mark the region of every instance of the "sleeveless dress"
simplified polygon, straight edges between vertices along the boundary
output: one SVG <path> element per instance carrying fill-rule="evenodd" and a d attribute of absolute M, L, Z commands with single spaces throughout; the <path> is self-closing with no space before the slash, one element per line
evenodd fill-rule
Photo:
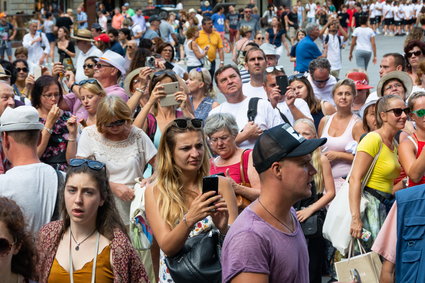
<path fill-rule="evenodd" d="M 214 102 L 214 99 L 208 96 L 206 97 L 205 97 L 194 111 L 195 118 L 201 119 L 204 120 L 208 117 L 209 112 L 212 110 L 212 106 Z M 193 100 L 193 99 L 191 96 L 190 99 L 191 103 Z"/>
<path fill-rule="evenodd" d="M 200 234 L 200 233 L 209 231 L 210 230 L 215 227 L 213 223 L 212 218 L 209 216 L 204 219 L 196 223 L 193 228 L 189 235 L 189 237 L 193 237 Z M 165 255 L 163 251 L 161 249 L 160 253 L 160 257 L 159 276 L 159 282 L 170 283 L 174 282 L 171 276 L 165 263 Z"/>
<path fill-rule="evenodd" d="M 416 135 L 417 134 L 413 134 L 414 138 L 413 139 L 410 135 L 408 138 L 412 141 L 416 148 L 417 149 L 416 158 L 417 159 L 420 155 L 425 145 L 425 141 L 419 141 Z M 421 180 L 417 183 L 415 183 L 409 178 L 408 188 L 409 187 L 411 187 L 416 186 L 421 184 L 425 184 L 425 176 L 422 176 Z"/>

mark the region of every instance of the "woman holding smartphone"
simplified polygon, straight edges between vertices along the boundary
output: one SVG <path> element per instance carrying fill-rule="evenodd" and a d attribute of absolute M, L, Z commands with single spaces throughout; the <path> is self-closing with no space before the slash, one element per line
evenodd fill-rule
<path fill-rule="evenodd" d="M 209 175 L 209 157 L 204 134 L 202 130 L 202 120 L 196 119 L 183 118 L 172 121 L 165 129 L 159 146 L 158 157 L 158 162 L 156 170 L 157 175 L 155 179 L 146 189 L 146 215 L 156 240 L 161 250 L 159 278 L 159 282 L 174 282 L 165 264 L 165 256 L 173 256 L 179 253 L 188 238 L 210 230 L 215 226 L 223 236 L 227 233 L 228 225 L 233 223 L 237 216 L 237 209 L 235 196 L 230 182 L 224 178 L 218 178 L 218 194 L 212 191 L 202 194 L 202 177 Z"/>

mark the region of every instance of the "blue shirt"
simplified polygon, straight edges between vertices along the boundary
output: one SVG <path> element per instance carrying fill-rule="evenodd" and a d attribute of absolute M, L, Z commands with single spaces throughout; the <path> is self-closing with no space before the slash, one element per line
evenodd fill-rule
<path fill-rule="evenodd" d="M 217 32 L 224 32 L 225 30 L 225 20 L 226 18 L 224 14 L 220 14 L 216 13 L 214 14 L 213 14 L 211 18 L 213 22 L 214 28 L 215 28 Z"/>
<path fill-rule="evenodd" d="M 307 35 L 307 36 L 298 43 L 296 49 L 296 65 L 295 70 L 301 73 L 307 72 L 310 62 L 315 59 L 322 55 L 322 54 L 318 47 L 314 42 L 311 37 Z"/>
<path fill-rule="evenodd" d="M 82 13 L 77 14 L 77 21 L 85 21 L 85 22 L 78 25 L 78 28 L 81 29 L 86 29 L 88 28 L 87 15 L 85 12 L 80 12 Z"/>

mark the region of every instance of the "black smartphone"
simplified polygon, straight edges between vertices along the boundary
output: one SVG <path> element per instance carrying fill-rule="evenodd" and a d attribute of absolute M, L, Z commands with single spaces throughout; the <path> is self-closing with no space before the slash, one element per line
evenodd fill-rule
<path fill-rule="evenodd" d="M 280 90 L 282 96 L 285 95 L 285 94 L 287 90 L 288 85 L 289 87 L 288 77 L 285 75 L 281 75 L 283 76 L 276 76 L 276 83 L 278 86 Z"/>
<path fill-rule="evenodd" d="M 218 176 L 209 176 L 203 177 L 202 193 L 207 193 L 205 192 L 214 191 L 217 195 L 218 193 L 218 181 L 219 183 Z"/>
<path fill-rule="evenodd" d="M 172 70 L 174 68 L 174 64 L 173 66 L 170 62 L 165 62 L 164 64 L 166 68 L 167 69 L 168 69 Z"/>

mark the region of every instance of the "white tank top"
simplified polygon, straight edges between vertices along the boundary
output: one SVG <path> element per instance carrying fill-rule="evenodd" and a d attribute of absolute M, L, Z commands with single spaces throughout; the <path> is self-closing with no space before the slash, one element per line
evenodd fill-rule
<path fill-rule="evenodd" d="M 193 50 L 189 47 L 192 41 L 193 40 L 186 40 L 185 44 L 184 45 L 184 49 L 186 56 L 187 61 L 186 62 L 187 66 L 198 66 L 202 65 L 202 64 L 201 60 L 197 58 Z M 203 50 L 198 46 L 200 52 L 203 54 Z"/>

